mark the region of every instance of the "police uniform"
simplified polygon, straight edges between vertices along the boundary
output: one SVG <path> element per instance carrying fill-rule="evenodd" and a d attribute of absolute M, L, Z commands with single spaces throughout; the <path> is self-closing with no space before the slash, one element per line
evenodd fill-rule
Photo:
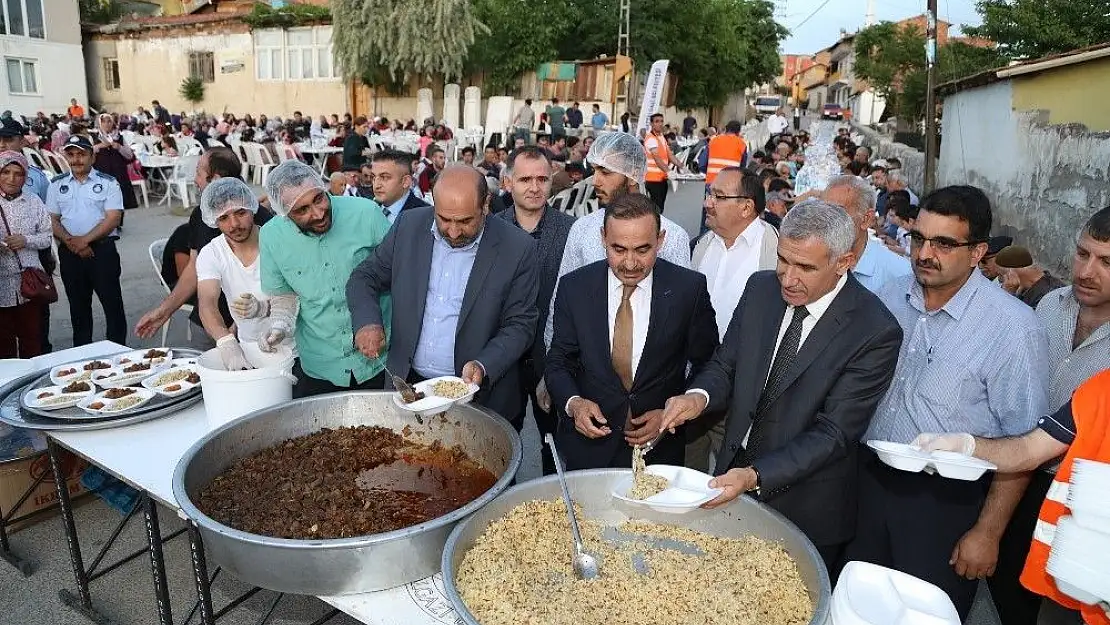
<path fill-rule="evenodd" d="M 115 241 L 120 237 L 117 229 L 106 236 L 90 243 L 93 254 L 90 258 L 81 258 L 62 243 L 58 250 L 62 280 L 70 306 L 74 347 L 92 343 L 92 295 L 96 293 L 106 314 L 106 340 L 126 344 L 127 327 L 120 284 L 121 264 Z M 110 210 L 124 211 L 122 193 L 118 183 L 114 178 L 93 169 L 82 183 L 71 173 L 59 175 L 50 182 L 46 204 L 50 213 L 58 217 L 63 228 L 72 236 L 84 236 L 96 228 Z M 85 137 L 73 136 L 68 139 L 63 149 L 80 148 L 92 153 L 92 146 Z"/>

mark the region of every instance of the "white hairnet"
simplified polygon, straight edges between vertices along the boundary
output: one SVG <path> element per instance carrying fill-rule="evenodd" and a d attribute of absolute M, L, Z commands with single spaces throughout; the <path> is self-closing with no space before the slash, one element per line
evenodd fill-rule
<path fill-rule="evenodd" d="M 590 165 L 597 166 L 619 173 L 637 182 L 642 182 L 647 168 L 646 156 L 643 145 L 633 136 L 622 132 L 610 132 L 599 135 L 593 143 L 587 155 L 587 160 Z"/>
<path fill-rule="evenodd" d="M 226 213 L 241 209 L 245 209 L 254 214 L 258 212 L 258 197 L 251 188 L 241 180 L 234 178 L 220 178 L 209 183 L 203 192 L 200 199 L 200 209 L 203 222 L 211 228 L 216 228 L 219 217 Z"/>
<path fill-rule="evenodd" d="M 271 207 L 278 216 L 287 216 L 295 203 L 301 198 L 310 193 L 326 192 L 327 190 L 317 170 L 305 163 L 298 160 L 287 160 L 278 165 L 269 173 L 264 189 L 269 198 Z"/>

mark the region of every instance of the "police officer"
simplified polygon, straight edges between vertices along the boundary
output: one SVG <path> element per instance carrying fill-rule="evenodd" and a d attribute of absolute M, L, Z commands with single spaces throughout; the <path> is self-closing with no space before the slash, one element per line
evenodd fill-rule
<path fill-rule="evenodd" d="M 127 329 L 120 283 L 121 265 L 115 241 L 120 237 L 118 229 L 124 209 L 121 189 L 114 178 L 92 169 L 94 147 L 86 137 L 74 134 L 64 143 L 63 152 L 72 172 L 55 177 L 50 183 L 46 204 L 52 216 L 54 237 L 59 241 L 59 256 L 62 279 L 70 306 L 74 347 L 92 343 L 92 294 L 96 293 L 106 314 L 106 339 L 125 345 Z"/>
<path fill-rule="evenodd" d="M 26 144 L 24 137 L 26 133 L 25 128 L 18 122 L 9 117 L 0 120 L 0 151 L 13 151 L 21 154 Z M 49 183 L 47 175 L 40 169 L 32 165 L 28 167 L 25 186 L 25 191 L 37 195 L 45 204 Z M 42 348 L 42 353 L 48 353 L 52 351 L 52 347 L 49 342 L 50 312 L 48 305 L 44 305 L 40 308 L 42 312 L 40 344 Z M 56 267 L 56 263 L 51 246 L 38 251 L 41 264 L 47 273 L 53 274 Z"/>

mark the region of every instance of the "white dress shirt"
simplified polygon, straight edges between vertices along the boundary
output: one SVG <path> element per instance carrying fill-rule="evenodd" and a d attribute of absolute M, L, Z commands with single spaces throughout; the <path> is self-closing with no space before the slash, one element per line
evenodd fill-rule
<path fill-rule="evenodd" d="M 629 299 L 633 317 L 632 340 L 631 371 L 634 379 L 643 353 L 650 323 L 653 273 L 649 272 L 637 285 Z M 624 287 L 621 281 L 610 269 L 607 273 L 607 304 L 610 354 L 613 348 L 613 337 L 617 313 L 622 300 Z M 571 401 L 578 396 L 571 396 L 564 408 L 566 414 L 570 415 L 569 406 Z"/>
<path fill-rule="evenodd" d="M 708 286 L 719 332 L 719 339 L 723 339 L 736 307 L 745 289 L 748 279 L 758 270 L 765 226 L 762 220 L 757 218 L 742 231 L 731 246 L 727 247 L 723 239 L 712 231 L 705 233 L 709 240 L 709 245 L 697 269 L 706 276 Z"/>

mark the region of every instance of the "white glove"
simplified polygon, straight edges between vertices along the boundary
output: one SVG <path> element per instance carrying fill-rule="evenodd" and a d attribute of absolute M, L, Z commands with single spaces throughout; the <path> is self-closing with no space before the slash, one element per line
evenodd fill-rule
<path fill-rule="evenodd" d="M 970 434 L 964 433 L 949 434 L 921 433 L 914 439 L 911 445 L 919 448 L 926 452 L 941 451 L 946 451 L 958 453 L 968 456 L 974 456 L 976 445 L 974 437 Z"/>
<path fill-rule="evenodd" d="M 230 303 L 230 310 L 235 316 L 241 319 L 249 319 L 266 317 L 269 312 L 269 307 L 268 302 L 257 299 L 252 293 L 242 293 L 234 301 Z"/>
<path fill-rule="evenodd" d="M 278 345 L 290 335 L 292 331 L 291 325 L 281 319 L 272 321 L 268 328 L 265 328 L 259 337 L 258 342 L 259 348 L 264 352 L 271 353 L 277 350 Z"/>
<path fill-rule="evenodd" d="M 247 359 L 240 345 L 235 336 L 229 334 L 217 340 L 217 348 L 223 364 L 228 371 L 250 370 L 254 368 Z"/>

